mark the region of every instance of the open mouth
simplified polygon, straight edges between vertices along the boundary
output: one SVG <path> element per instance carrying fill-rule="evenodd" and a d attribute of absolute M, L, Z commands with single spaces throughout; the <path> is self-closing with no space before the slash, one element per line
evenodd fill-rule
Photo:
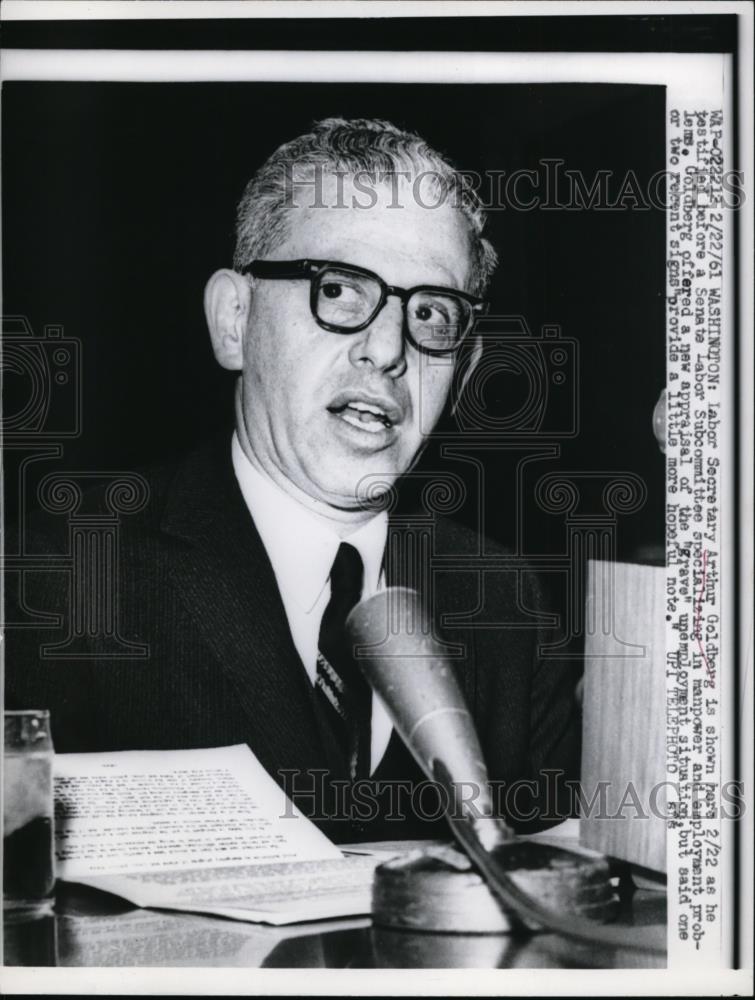
<path fill-rule="evenodd" d="M 335 397 L 327 407 L 328 411 L 359 430 L 376 435 L 388 432 L 402 421 L 402 409 L 392 398 L 382 395 L 375 395 L 353 390 L 344 390 Z"/>
<path fill-rule="evenodd" d="M 336 407 L 328 407 L 329 411 L 339 416 L 345 421 L 363 430 L 373 433 L 378 433 L 393 426 L 393 422 L 385 411 L 374 405 L 355 400 Z"/>

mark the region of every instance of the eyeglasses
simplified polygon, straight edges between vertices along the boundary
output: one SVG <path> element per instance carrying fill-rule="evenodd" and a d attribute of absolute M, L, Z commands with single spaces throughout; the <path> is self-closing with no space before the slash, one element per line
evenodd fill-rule
<path fill-rule="evenodd" d="M 391 295 L 400 297 L 403 307 L 403 334 L 420 352 L 435 356 L 449 355 L 458 351 L 472 326 L 476 315 L 483 315 L 487 310 L 487 302 L 463 292 L 438 286 L 417 286 L 407 289 L 389 285 L 373 272 L 354 265 L 330 261 L 304 259 L 292 261 L 253 261 L 242 269 L 242 274 L 250 274 L 257 278 L 277 280 L 306 279 L 310 280 L 310 309 L 317 323 L 325 330 L 341 334 L 357 333 L 365 329 L 378 315 Z"/>

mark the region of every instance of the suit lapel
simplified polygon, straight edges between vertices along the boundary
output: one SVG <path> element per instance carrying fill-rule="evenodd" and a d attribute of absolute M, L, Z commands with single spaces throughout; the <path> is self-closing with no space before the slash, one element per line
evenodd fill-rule
<path fill-rule="evenodd" d="M 172 487 L 161 525 L 163 532 L 184 543 L 174 546 L 170 564 L 173 583 L 222 669 L 227 672 L 236 691 L 239 705 L 249 720 L 249 744 L 271 775 L 280 769 L 326 768 L 330 765 L 316 714 L 312 685 L 294 646 L 271 563 L 235 480 L 230 454 L 230 442 L 226 436 L 194 454 L 182 467 Z"/>
<path fill-rule="evenodd" d="M 272 566 L 238 487 L 231 463 L 229 434 L 222 436 L 196 452 L 183 463 L 168 495 L 160 529 L 175 540 L 169 560 L 172 582 L 217 661 L 218 669 L 226 672 L 236 692 L 239 706 L 249 721 L 248 743 L 271 775 L 282 769 L 324 769 L 334 776 L 343 776 L 344 764 L 314 696 L 312 684 L 294 646 Z M 403 559 L 385 564 L 388 585 L 418 585 L 405 572 Z M 409 756 L 394 730 L 391 740 L 389 759 L 408 763 Z M 470 672 L 459 663 L 461 679 L 469 697 Z M 459 642 L 458 631 L 447 638 Z"/>

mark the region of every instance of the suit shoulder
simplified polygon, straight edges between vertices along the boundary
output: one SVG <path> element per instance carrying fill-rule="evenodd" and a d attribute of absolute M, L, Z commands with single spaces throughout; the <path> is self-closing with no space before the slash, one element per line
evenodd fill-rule
<path fill-rule="evenodd" d="M 488 536 L 482 536 L 468 526 L 448 518 L 440 517 L 435 522 L 435 554 L 442 557 L 458 556 L 463 560 L 464 572 L 474 574 L 485 569 L 485 586 L 492 598 L 509 600 L 513 593 L 533 606 L 541 606 L 545 593 L 544 584 L 538 571 L 524 557 L 518 556 L 509 548 Z M 472 557 L 476 564 L 469 562 L 467 557 Z"/>
<path fill-rule="evenodd" d="M 446 551 L 450 554 L 455 552 L 471 555 L 483 552 L 490 556 L 512 555 L 511 551 L 504 546 L 488 536 L 481 536 L 480 533 L 457 521 L 441 516 L 434 521 L 436 540 L 440 551 Z"/>
<path fill-rule="evenodd" d="M 213 462 L 218 463 L 218 443 L 207 441 L 193 448 L 180 451 L 176 456 L 159 460 L 133 469 L 89 470 L 85 473 L 60 469 L 49 474 L 37 490 L 38 507 L 22 513 L 8 528 L 9 539 L 15 539 L 23 535 L 25 552 L 32 553 L 41 546 L 47 551 L 67 548 L 70 521 L 80 518 L 116 518 L 125 532 L 151 530 L 158 527 L 174 483 L 189 469 L 191 475 L 201 479 L 204 473 L 211 478 L 214 473 Z"/>

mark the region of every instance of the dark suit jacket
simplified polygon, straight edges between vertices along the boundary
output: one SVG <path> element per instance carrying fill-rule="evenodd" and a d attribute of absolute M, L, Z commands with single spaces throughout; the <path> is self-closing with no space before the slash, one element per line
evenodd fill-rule
<path fill-rule="evenodd" d="M 183 461 L 155 469 L 146 476 L 151 496 L 142 512 L 121 518 L 117 608 L 122 638 L 150 645 L 148 659 L 96 658 L 105 648 L 95 636 L 86 643 L 90 658 L 56 659 L 40 655 L 40 646 L 63 639 L 69 620 L 69 575 L 57 568 L 26 574 L 19 600 L 29 609 L 63 614 L 62 629 L 9 629 L 6 662 L 6 707 L 49 707 L 57 752 L 196 748 L 247 742 L 268 772 L 284 784 L 302 810 L 334 837 L 346 839 L 445 834 L 445 826 L 421 821 L 405 786 L 381 785 L 392 800 L 374 798 L 360 811 L 366 822 L 345 822 L 335 815 L 332 781 L 345 780 L 345 766 L 323 719 L 310 682 L 294 646 L 271 565 L 235 480 L 228 440 L 205 445 Z M 454 663 L 478 728 L 491 777 L 508 783 L 533 778 L 544 768 L 560 768 L 574 778 L 579 741 L 571 672 L 556 661 L 539 659 L 536 646 L 544 637 L 537 629 L 490 626 L 445 628 L 442 635 L 463 646 L 464 656 Z M 480 601 L 502 621 L 520 618 L 519 601 L 535 611 L 541 604 L 534 576 L 518 583 L 516 573 L 486 573 L 482 587 L 479 573 L 453 566 L 435 575 L 434 606 L 439 622 L 444 614 L 474 611 Z M 66 519 L 44 514 L 25 529 L 25 548 L 28 553 L 67 553 L 70 544 Z M 434 549 L 438 555 L 475 555 L 480 542 L 474 534 L 445 519 L 433 518 Z M 420 772 L 394 732 L 385 756 L 373 778 L 377 782 L 421 782 Z M 387 568 L 389 583 L 401 583 L 401 560 Z M 9 604 L 14 605 L 13 580 L 9 579 Z M 421 806 L 433 813 L 425 795 Z"/>

